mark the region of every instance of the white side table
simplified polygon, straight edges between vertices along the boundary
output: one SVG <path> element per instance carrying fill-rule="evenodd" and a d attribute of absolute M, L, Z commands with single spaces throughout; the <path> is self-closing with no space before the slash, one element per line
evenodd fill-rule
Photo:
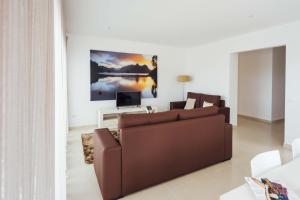
<path fill-rule="evenodd" d="M 148 113 L 146 106 L 141 106 L 139 107 L 127 107 L 115 108 L 117 107 L 109 108 L 103 108 L 98 110 L 98 120 L 97 118 L 98 124 L 98 128 L 104 128 L 103 123 L 103 122 L 105 115 L 119 114 L 126 113 Z M 154 113 L 158 111 L 157 107 L 153 106 L 151 106 Z"/>

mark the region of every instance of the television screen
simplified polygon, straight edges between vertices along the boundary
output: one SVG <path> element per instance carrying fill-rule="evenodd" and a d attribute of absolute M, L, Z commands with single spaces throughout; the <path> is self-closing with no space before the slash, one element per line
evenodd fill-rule
<path fill-rule="evenodd" d="M 117 107 L 128 106 L 137 106 L 141 105 L 141 92 L 117 92 L 116 97 L 116 105 Z"/>

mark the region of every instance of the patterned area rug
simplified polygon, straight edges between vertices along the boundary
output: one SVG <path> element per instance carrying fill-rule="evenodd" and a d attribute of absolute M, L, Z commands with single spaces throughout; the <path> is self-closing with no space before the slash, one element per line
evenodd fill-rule
<path fill-rule="evenodd" d="M 93 154 L 94 150 L 93 139 L 93 134 L 95 133 L 83 133 L 85 134 L 81 134 L 83 149 L 84 157 L 86 165 L 87 164 L 93 164 L 94 159 Z M 110 130 L 110 131 L 113 137 L 118 141 L 119 141 L 119 132 L 115 129 Z"/>
<path fill-rule="evenodd" d="M 95 133 L 86 133 L 81 135 L 82 140 L 83 150 L 85 162 L 87 164 L 92 164 L 93 162 L 93 153 L 94 149 L 93 144 L 93 134 Z"/>

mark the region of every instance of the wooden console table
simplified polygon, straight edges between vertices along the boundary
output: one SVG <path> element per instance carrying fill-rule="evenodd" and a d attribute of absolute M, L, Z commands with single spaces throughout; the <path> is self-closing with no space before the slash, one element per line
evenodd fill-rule
<path fill-rule="evenodd" d="M 142 106 L 138 107 L 127 107 L 115 108 L 117 107 L 111 108 L 103 108 L 98 110 L 98 128 L 104 128 L 103 126 L 103 122 L 105 115 L 119 115 L 123 113 L 148 113 L 146 106 Z M 153 112 L 157 112 L 157 107 L 153 106 L 151 106 Z"/>

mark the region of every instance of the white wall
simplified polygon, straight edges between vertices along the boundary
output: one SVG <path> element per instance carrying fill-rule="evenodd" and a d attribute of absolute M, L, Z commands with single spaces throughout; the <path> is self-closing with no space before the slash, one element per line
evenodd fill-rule
<path fill-rule="evenodd" d="M 285 47 L 278 47 L 274 48 L 270 48 L 245 52 L 238 53 L 238 114 L 252 117 L 269 121 L 276 121 L 284 118 L 285 102 Z"/>
<path fill-rule="evenodd" d="M 155 55 L 158 55 L 158 97 L 155 99 L 143 99 L 142 104 L 158 106 L 161 110 L 169 108 L 169 101 L 182 100 L 182 85 L 176 82 L 176 76 L 182 73 L 185 66 L 185 50 L 183 49 L 166 46 L 135 42 L 102 38 L 73 35 L 69 35 L 67 43 L 68 80 L 69 117 L 69 127 L 97 124 L 97 110 L 102 107 L 115 107 L 115 101 L 90 101 L 90 49 L 135 53 Z"/>
<path fill-rule="evenodd" d="M 300 136 L 299 122 L 300 110 L 299 104 L 300 102 L 300 96 L 299 89 L 300 81 L 299 77 L 300 71 L 300 58 L 299 54 L 300 50 L 300 22 L 293 23 L 271 28 L 261 31 L 255 32 L 216 42 L 189 49 L 187 56 L 187 73 L 193 74 L 194 81 L 187 85 L 187 90 L 197 91 L 221 94 L 226 100 L 227 105 L 231 106 L 231 119 L 233 124 L 237 124 L 237 95 L 236 82 L 237 84 L 236 68 L 237 58 L 236 53 L 244 51 L 286 45 L 286 82 L 285 115 L 285 143 L 291 143 L 293 139 Z"/>
<path fill-rule="evenodd" d="M 278 47 L 273 49 L 273 60 L 272 87 L 272 121 L 283 119 L 284 119 L 285 111 L 285 72 L 286 68 L 285 66 L 286 58 L 285 60 L 286 48 L 284 47 Z"/>
<path fill-rule="evenodd" d="M 258 50 L 239 53 L 238 60 L 238 114 L 248 116 L 265 120 L 272 121 L 272 85 L 273 51 L 272 47 L 267 49 Z"/>

